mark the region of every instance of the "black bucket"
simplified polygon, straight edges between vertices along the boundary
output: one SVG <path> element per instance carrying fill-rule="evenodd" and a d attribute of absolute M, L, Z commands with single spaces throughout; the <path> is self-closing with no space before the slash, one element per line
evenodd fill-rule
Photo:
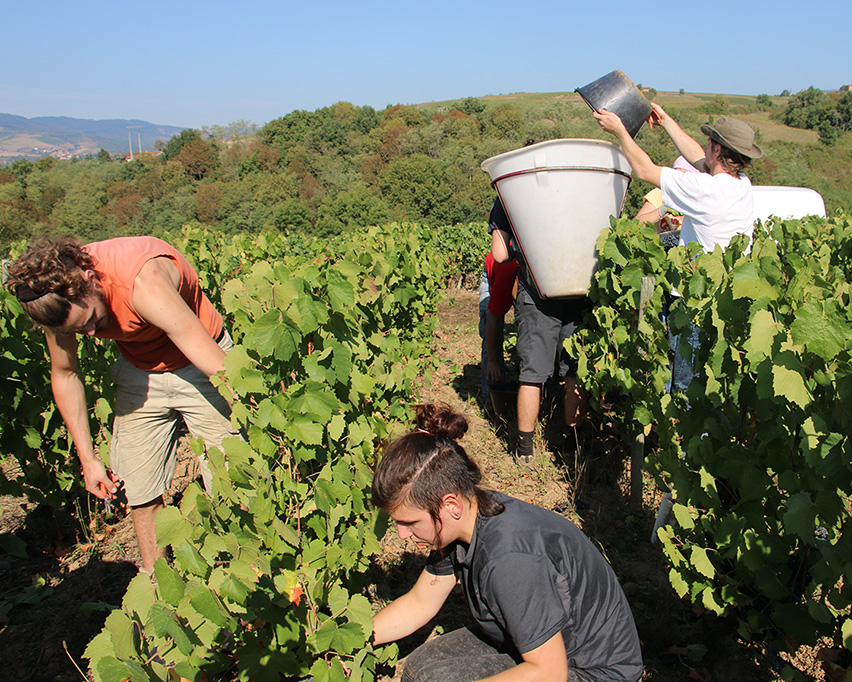
<path fill-rule="evenodd" d="M 642 126 L 651 114 L 652 110 L 651 104 L 626 75 L 620 70 L 616 70 L 589 84 L 575 90 L 594 111 L 605 109 L 618 115 L 621 119 L 631 137 L 635 138 Z"/>

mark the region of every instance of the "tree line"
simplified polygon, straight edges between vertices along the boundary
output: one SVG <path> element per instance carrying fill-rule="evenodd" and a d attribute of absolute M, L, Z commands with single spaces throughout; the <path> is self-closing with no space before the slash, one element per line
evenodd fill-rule
<path fill-rule="evenodd" d="M 38 234 L 72 233 L 88 240 L 127 234 L 153 233 L 197 222 L 227 234 L 268 231 L 324 237 L 394 220 L 416 222 L 432 227 L 483 221 L 496 195 L 479 164 L 486 158 L 521 146 L 526 139 L 605 138 L 584 104 L 571 94 L 466 98 L 455 102 L 419 106 L 393 105 L 382 110 L 341 102 L 312 111 L 296 110 L 257 128 L 245 122 L 201 130 L 187 129 L 161 145 L 161 154 L 142 153 L 129 163 L 105 153 L 65 162 L 46 157 L 34 162 L 21 160 L 0 168 L 0 241 L 5 243 Z M 824 194 L 829 209 L 852 204 L 852 182 L 836 169 L 837 157 L 825 146 L 771 142 L 764 145 L 769 153 L 749 170 L 754 183 L 810 186 Z M 739 115 L 766 110 L 766 100 L 707 95 L 699 106 L 664 103 L 683 127 L 701 141 L 700 126 L 722 115 Z M 670 165 L 677 153 L 668 139 L 645 126 L 637 139 L 659 165 Z M 782 116 L 786 125 L 798 125 L 800 117 L 827 98 L 806 91 L 790 98 Z M 832 143 L 837 147 L 850 146 L 848 127 L 850 92 L 838 99 L 831 120 L 841 121 Z M 649 187 L 633 181 L 627 198 L 624 215 L 634 215 Z M 817 105 L 799 106 L 814 99 Z"/>

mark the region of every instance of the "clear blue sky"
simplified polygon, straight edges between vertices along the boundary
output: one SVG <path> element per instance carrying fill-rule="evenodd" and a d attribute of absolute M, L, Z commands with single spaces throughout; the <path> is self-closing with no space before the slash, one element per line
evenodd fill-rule
<path fill-rule="evenodd" d="M 312 110 L 343 100 L 380 109 L 391 103 L 410 104 L 493 94 L 570 91 L 618 68 L 636 82 L 662 90 L 746 94 L 796 92 L 811 85 L 832 90 L 852 81 L 852 1 L 824 0 L 819 2 L 759 1 L 668 2 L 539 0 L 434 0 L 427 2 L 364 0 L 357 2 L 176 0 L 63 2 L 32 0 L 5 3 L 2 16 L 0 112 L 29 117 L 59 115 L 93 119 L 122 118 L 189 127 L 230 123 L 242 119 L 261 124 L 296 109 Z"/>

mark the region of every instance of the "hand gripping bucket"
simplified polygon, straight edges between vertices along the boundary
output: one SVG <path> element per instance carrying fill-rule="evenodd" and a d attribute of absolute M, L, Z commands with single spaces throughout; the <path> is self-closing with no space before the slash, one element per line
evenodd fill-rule
<path fill-rule="evenodd" d="M 506 210 L 529 272 L 529 278 L 543 298 L 586 296 L 597 262 L 596 242 L 601 231 L 609 226 L 610 217 L 620 215 L 631 176 L 631 170 L 627 159 L 616 144 L 606 141 L 586 139 L 562 139 L 543 142 L 486 159 L 480 166 L 489 174 Z"/>
<path fill-rule="evenodd" d="M 651 114 L 652 110 L 651 104 L 626 75 L 622 71 L 616 70 L 585 86 L 575 89 L 595 112 L 605 109 L 616 114 L 620 117 L 631 137 L 635 138 L 642 126 Z"/>

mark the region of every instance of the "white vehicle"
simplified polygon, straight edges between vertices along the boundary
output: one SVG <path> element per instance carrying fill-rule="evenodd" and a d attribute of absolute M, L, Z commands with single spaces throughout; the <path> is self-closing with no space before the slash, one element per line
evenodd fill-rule
<path fill-rule="evenodd" d="M 820 217 L 826 217 L 824 201 L 819 193 L 809 188 L 776 186 L 753 186 L 754 211 L 756 220 L 764 222 L 772 215 L 781 219 L 799 219 L 812 215 Z"/>

